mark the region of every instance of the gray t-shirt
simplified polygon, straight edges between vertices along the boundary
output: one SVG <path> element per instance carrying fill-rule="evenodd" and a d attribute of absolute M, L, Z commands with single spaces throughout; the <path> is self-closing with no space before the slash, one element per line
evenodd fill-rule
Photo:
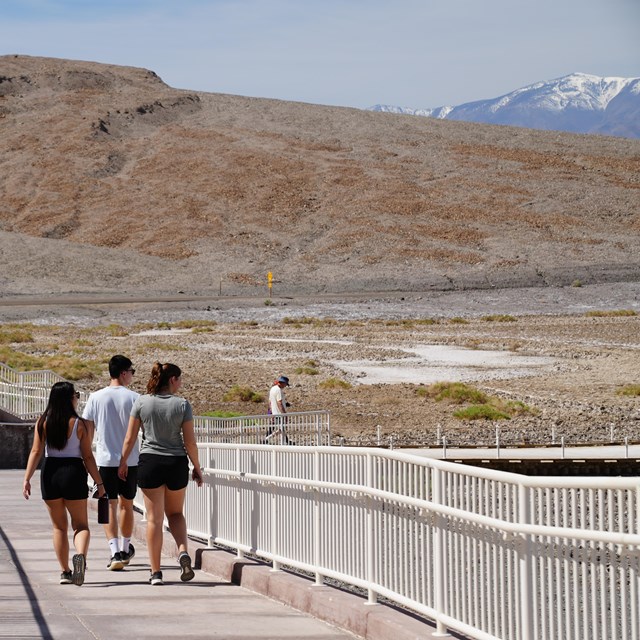
<path fill-rule="evenodd" d="M 141 395 L 136 401 L 131 410 L 131 416 L 140 419 L 142 424 L 142 442 L 140 448 L 140 454 L 146 453 L 171 456 L 186 456 L 182 434 L 182 423 L 193 419 L 192 407 L 186 399 L 172 395 Z"/>

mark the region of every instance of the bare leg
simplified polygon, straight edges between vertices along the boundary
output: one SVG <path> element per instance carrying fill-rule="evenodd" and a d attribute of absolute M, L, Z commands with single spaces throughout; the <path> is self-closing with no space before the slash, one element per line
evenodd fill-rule
<path fill-rule="evenodd" d="M 109 499 L 109 522 L 103 525 L 104 530 L 107 541 L 118 537 L 118 499 Z"/>
<path fill-rule="evenodd" d="M 71 521 L 74 534 L 74 543 L 77 553 L 87 556 L 90 538 L 90 532 L 88 524 L 87 503 L 85 498 L 80 500 L 65 500 L 64 503 L 71 517 Z"/>
<path fill-rule="evenodd" d="M 54 500 L 44 500 L 49 512 L 50 518 L 53 525 L 53 546 L 62 571 L 70 571 L 69 558 L 68 523 L 67 514 L 63 499 L 58 499 Z"/>
<path fill-rule="evenodd" d="M 187 528 L 183 510 L 185 498 L 186 488 L 174 491 L 165 488 L 165 503 L 164 510 L 167 517 L 170 531 L 178 547 L 179 553 L 187 551 Z"/>
<path fill-rule="evenodd" d="M 163 539 L 164 504 L 165 488 L 164 485 L 158 488 L 148 489 L 142 489 L 145 505 L 147 521 L 147 526 L 146 537 L 151 569 L 151 574 L 160 571 L 161 561 L 161 554 Z"/>
<path fill-rule="evenodd" d="M 121 495 L 119 498 L 119 523 L 121 535 L 127 538 L 131 538 L 133 531 L 134 521 L 133 504 L 133 500 L 124 499 Z"/>

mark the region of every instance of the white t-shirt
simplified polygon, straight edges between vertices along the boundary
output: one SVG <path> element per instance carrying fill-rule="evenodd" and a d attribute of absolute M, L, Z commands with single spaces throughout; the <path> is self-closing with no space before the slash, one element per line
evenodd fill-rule
<path fill-rule="evenodd" d="M 269 397 L 270 407 L 272 415 L 281 415 L 283 412 L 279 409 L 278 404 L 278 400 L 280 400 L 283 407 L 286 409 L 286 401 L 284 391 L 278 384 L 272 386 L 270 390 Z"/>
<path fill-rule="evenodd" d="M 123 386 L 109 386 L 90 394 L 82 418 L 93 421 L 95 425 L 95 443 L 96 447 L 95 458 L 98 466 L 118 467 L 120 463 L 120 457 L 123 443 L 127 430 L 131 409 L 137 399 L 139 394 Z M 128 466 L 138 466 L 139 446 L 137 440 L 127 462 Z"/>

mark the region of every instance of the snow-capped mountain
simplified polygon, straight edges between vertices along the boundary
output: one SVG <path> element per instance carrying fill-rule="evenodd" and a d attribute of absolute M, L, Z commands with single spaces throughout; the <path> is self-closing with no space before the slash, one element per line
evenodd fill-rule
<path fill-rule="evenodd" d="M 444 106 L 431 109 L 415 109 L 386 105 L 378 105 L 369 108 L 370 110 L 485 123 L 508 125 L 540 129 L 640 138 L 640 78 L 599 77 L 582 73 L 574 73 L 551 81 L 535 83 L 494 99 L 476 101 L 454 106 Z"/>

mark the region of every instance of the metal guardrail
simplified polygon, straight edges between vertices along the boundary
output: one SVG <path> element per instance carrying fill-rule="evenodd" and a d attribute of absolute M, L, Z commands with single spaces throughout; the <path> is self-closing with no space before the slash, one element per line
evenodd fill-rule
<path fill-rule="evenodd" d="M 328 411 L 313 411 L 311 412 L 291 412 L 283 416 L 259 415 L 225 418 L 194 416 L 194 427 L 197 441 L 204 443 L 271 444 L 278 444 L 327 446 L 331 444 L 330 415 Z"/>
<path fill-rule="evenodd" d="M 255 444 L 269 443 L 324 446 L 331 444 L 330 420 L 329 411 L 313 411 L 311 412 L 294 412 L 281 416 L 259 415 L 225 418 L 202 416 L 194 416 L 194 425 L 198 441 Z M 0 362 L 0 407 L 18 418 L 35 421 L 45 410 L 51 386 L 65 379 L 51 370 L 26 372 L 19 372 Z M 80 395 L 80 407 L 86 403 L 89 393 L 78 387 Z"/>
<path fill-rule="evenodd" d="M 207 478 L 202 489 L 190 482 L 185 505 L 189 534 L 237 550 L 239 556 L 249 552 L 273 563 L 274 570 L 286 565 L 314 574 L 319 585 L 328 577 L 365 589 L 371 604 L 382 596 L 434 619 L 441 635 L 450 629 L 480 640 L 637 640 L 640 636 L 640 480 L 636 478 L 530 477 L 374 449 L 213 444 L 199 444 L 199 457 Z"/>

